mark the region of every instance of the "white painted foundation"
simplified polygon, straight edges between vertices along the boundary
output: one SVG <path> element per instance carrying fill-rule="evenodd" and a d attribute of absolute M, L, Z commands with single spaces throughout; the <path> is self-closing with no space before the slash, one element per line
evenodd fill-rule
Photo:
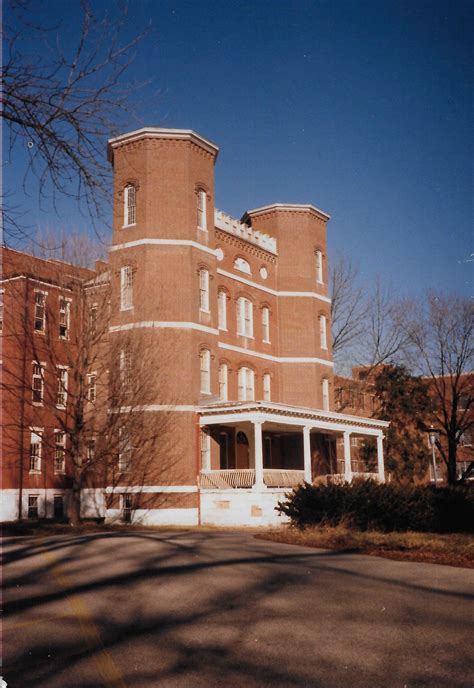
<path fill-rule="evenodd" d="M 232 526 L 276 526 L 286 523 L 290 519 L 274 510 L 278 502 L 284 499 L 289 490 L 267 489 L 260 491 L 249 489 L 214 490 L 202 490 L 200 494 L 201 514 L 201 525 Z"/>
<path fill-rule="evenodd" d="M 198 525 L 198 508 L 162 508 L 160 509 L 139 509 L 132 511 L 132 525 L 163 526 L 194 526 Z M 122 518 L 122 513 L 121 509 L 107 509 L 105 513 L 105 523 L 120 523 Z"/>

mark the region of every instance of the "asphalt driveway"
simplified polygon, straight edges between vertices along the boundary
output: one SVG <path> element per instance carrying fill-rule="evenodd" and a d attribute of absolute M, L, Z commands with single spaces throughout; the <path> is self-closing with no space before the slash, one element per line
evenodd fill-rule
<path fill-rule="evenodd" d="M 153 686 L 168 688 L 222 687 L 355 688 L 474 687 L 474 671 L 472 658 L 474 571 L 420 563 L 396 562 L 367 556 L 330 552 L 257 540 L 251 533 L 184 531 L 124 532 L 42 538 L 14 537 L 4 538 L 4 607 L 3 676 L 9 688 L 46 687 L 86 688 L 96 686 L 141 688 Z"/>

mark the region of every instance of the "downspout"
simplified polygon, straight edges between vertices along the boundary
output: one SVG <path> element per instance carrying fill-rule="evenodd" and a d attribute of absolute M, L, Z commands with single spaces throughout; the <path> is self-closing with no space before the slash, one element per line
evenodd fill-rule
<path fill-rule="evenodd" d="M 196 434 L 196 468 L 197 470 L 196 477 L 198 492 L 198 525 L 201 526 L 202 524 L 201 509 L 201 492 L 199 480 L 200 470 L 200 433 L 199 416 L 197 413 Z"/>

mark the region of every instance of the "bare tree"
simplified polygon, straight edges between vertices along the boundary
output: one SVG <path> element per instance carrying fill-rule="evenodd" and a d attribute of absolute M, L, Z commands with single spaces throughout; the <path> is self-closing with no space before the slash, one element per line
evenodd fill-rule
<path fill-rule="evenodd" d="M 410 344 L 410 349 L 407 353 L 407 360 L 412 369 L 420 373 L 430 380 L 430 391 L 434 398 L 436 429 L 441 433 L 437 446 L 446 465 L 449 485 L 457 482 L 457 450 L 464 433 L 472 429 L 473 421 L 472 413 L 474 381 L 473 365 L 474 361 L 473 330 L 474 305 L 470 299 L 454 294 L 448 295 L 431 292 L 427 296 L 426 301 L 413 302 L 410 307 L 405 303 L 404 316 L 404 328 Z"/>
<path fill-rule="evenodd" d="M 347 351 L 356 348 L 364 332 L 364 328 L 367 309 L 367 300 L 362 287 L 359 282 L 358 270 L 353 264 L 351 260 L 345 256 L 340 256 L 335 260 L 330 269 L 331 301 L 332 349 L 335 360 L 344 360 L 347 356 Z"/>
<path fill-rule="evenodd" d="M 22 273 L 32 275 L 31 279 L 15 279 L 14 273 L 8 282 L 10 310 L 3 370 L 2 391 L 5 406 L 9 409 L 3 427 L 5 444 L 20 476 L 31 473 L 46 486 L 60 484 L 71 492 L 69 515 L 71 523 L 76 524 L 81 520 L 81 499 L 86 492 L 92 499 L 106 487 L 109 505 L 114 498 L 114 490 L 125 485 L 146 485 L 149 478 L 155 485 L 165 475 L 173 477 L 173 453 L 170 449 L 168 437 L 172 408 L 171 404 L 158 414 L 150 415 L 147 410 L 166 388 L 171 352 L 170 345 L 159 341 L 154 333 L 153 346 L 160 346 L 160 368 L 150 362 L 151 347 L 143 331 L 110 332 L 110 311 L 114 306 L 110 275 L 106 266 L 97 274 L 56 260 L 48 261 L 48 270 L 41 282 L 33 277 L 38 271 L 31 257 L 31 270 L 24 261 Z M 41 426 L 41 450 L 44 460 L 35 463 L 35 456 L 25 438 L 36 426 Z"/>
<path fill-rule="evenodd" d="M 129 41 L 122 41 L 122 31 L 128 20 L 126 5 L 119 6 L 111 18 L 106 12 L 99 16 L 85 0 L 81 2 L 83 18 L 75 45 L 63 45 L 57 26 L 48 26 L 35 14 L 28 0 L 10 0 L 4 10 L 3 42 L 4 58 L 2 69 L 2 116 L 8 136 L 8 156 L 10 160 L 26 160 L 23 175 L 23 193 L 30 193 L 30 180 L 34 177 L 40 204 L 46 199 L 56 208 L 61 197 L 72 199 L 95 226 L 108 219 L 110 204 L 110 167 L 105 158 L 106 139 L 117 133 L 124 116 L 130 117 L 129 102 L 132 87 L 123 83 L 123 77 L 134 57 L 134 52 L 146 31 Z M 10 191 L 2 200 L 2 213 L 6 239 L 21 238 L 31 233 L 31 223 L 20 213 L 21 203 Z"/>

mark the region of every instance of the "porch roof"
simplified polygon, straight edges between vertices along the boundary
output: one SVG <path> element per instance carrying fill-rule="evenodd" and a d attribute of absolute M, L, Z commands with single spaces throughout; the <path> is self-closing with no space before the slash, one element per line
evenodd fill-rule
<path fill-rule="evenodd" d="M 388 427 L 390 423 L 386 421 L 344 414 L 312 408 L 293 406 L 267 401 L 243 401 L 241 402 L 219 402 L 199 407 L 200 425 L 233 423 L 241 421 L 254 421 L 273 422 L 301 426 L 308 426 L 315 429 L 343 432 L 348 431 L 371 435 L 380 435 L 384 429 Z"/>

